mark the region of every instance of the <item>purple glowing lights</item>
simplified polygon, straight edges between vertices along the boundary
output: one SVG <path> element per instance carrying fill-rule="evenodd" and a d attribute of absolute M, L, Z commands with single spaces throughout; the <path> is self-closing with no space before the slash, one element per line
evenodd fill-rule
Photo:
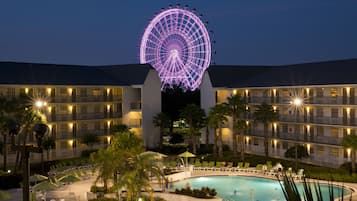
<path fill-rule="evenodd" d="M 199 87 L 204 72 L 209 66 L 211 58 L 211 47 L 209 35 L 204 24 L 197 15 L 190 11 L 178 8 L 172 8 L 164 11 L 158 14 L 148 25 L 142 38 L 140 50 L 140 63 L 149 63 L 155 68 L 159 75 L 163 87 L 182 84 L 187 90 L 194 90 Z"/>

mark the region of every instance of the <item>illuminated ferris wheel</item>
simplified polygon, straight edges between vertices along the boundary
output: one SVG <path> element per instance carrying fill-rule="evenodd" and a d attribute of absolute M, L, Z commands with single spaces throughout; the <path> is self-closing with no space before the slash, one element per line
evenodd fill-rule
<path fill-rule="evenodd" d="M 204 24 L 199 17 L 189 10 L 177 8 L 170 8 L 156 15 L 147 27 L 142 38 L 140 49 L 140 63 L 149 63 L 155 68 L 158 73 L 163 86 L 164 87 L 182 84 L 187 90 L 194 90 L 199 87 L 204 72 L 209 66 L 211 58 L 211 45 L 208 32 Z"/>

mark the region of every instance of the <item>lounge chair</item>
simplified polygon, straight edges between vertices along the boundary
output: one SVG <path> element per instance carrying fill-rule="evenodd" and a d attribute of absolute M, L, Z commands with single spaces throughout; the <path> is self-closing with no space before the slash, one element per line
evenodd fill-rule
<path fill-rule="evenodd" d="M 250 163 L 249 162 L 245 162 L 244 165 L 245 170 L 246 169 L 250 167 Z"/>
<path fill-rule="evenodd" d="M 201 166 L 201 170 L 207 170 L 208 166 L 208 161 L 203 161 Z"/>
<path fill-rule="evenodd" d="M 215 166 L 214 170 L 221 170 L 222 164 L 222 162 L 217 161 Z"/>
<path fill-rule="evenodd" d="M 238 168 L 243 168 L 243 162 L 238 162 L 237 167 Z"/>

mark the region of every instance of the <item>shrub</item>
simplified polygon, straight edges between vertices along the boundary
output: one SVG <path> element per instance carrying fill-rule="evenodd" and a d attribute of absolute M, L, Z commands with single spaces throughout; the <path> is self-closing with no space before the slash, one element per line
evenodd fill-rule
<path fill-rule="evenodd" d="M 184 142 L 184 138 L 182 134 L 178 133 L 173 133 L 170 140 L 169 139 L 169 143 L 174 144 L 182 143 Z"/>
<path fill-rule="evenodd" d="M 189 187 L 184 187 L 186 188 L 179 189 L 175 189 L 175 193 L 194 197 L 199 198 L 211 198 L 215 197 L 217 193 L 215 189 L 212 189 L 208 187 L 203 187 L 200 189 L 192 189 Z"/>
<path fill-rule="evenodd" d="M 81 153 L 81 157 L 88 157 L 93 153 L 99 151 L 96 149 L 91 149 L 87 150 L 83 150 Z"/>
<path fill-rule="evenodd" d="M 105 189 L 105 187 L 93 185 L 92 187 L 91 185 L 90 192 L 95 193 L 102 192 L 100 193 L 105 193 L 109 190 L 107 189 Z"/>

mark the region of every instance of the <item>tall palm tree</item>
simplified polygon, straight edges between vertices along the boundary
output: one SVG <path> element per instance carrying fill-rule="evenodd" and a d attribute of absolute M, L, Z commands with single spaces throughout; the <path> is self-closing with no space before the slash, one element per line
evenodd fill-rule
<path fill-rule="evenodd" d="M 44 116 L 42 115 L 37 111 L 32 109 L 31 101 L 29 97 L 25 96 L 21 96 L 13 99 L 11 104 L 14 108 L 11 109 L 11 111 L 14 111 L 14 118 L 19 122 L 17 123 L 21 126 L 19 134 L 18 146 L 19 145 L 21 144 L 26 145 L 28 136 L 29 134 L 33 134 L 32 129 L 35 124 L 40 123 L 44 123 L 46 120 Z M 21 164 L 19 160 L 19 153 L 18 151 L 16 155 L 15 168 L 15 174 L 18 169 L 20 164 Z"/>
<path fill-rule="evenodd" d="M 181 112 L 182 117 L 188 125 L 189 127 L 188 135 L 192 142 L 193 153 L 197 153 L 197 144 L 198 138 L 200 135 L 200 129 L 205 127 L 206 120 L 205 117 L 205 113 L 203 109 L 202 109 L 198 106 L 194 104 L 188 104 Z"/>
<path fill-rule="evenodd" d="M 269 142 L 268 129 L 269 123 L 276 121 L 279 119 L 279 114 L 273 109 L 272 105 L 266 104 L 264 101 L 262 104 L 258 106 L 254 112 L 254 119 L 255 121 L 263 123 L 264 127 L 264 144 L 265 156 L 268 157 L 269 155 Z"/>
<path fill-rule="evenodd" d="M 91 149 L 93 149 L 93 145 L 100 142 L 100 138 L 96 134 L 92 133 L 84 133 L 81 137 L 80 143 L 81 141 L 81 143 L 86 145 Z"/>
<path fill-rule="evenodd" d="M 163 140 L 164 129 L 169 127 L 170 125 L 170 120 L 169 116 L 162 112 L 159 112 L 153 119 L 153 123 L 155 127 L 159 127 L 160 131 L 159 142 L 159 146 L 160 150 L 162 148 Z"/>
<path fill-rule="evenodd" d="M 238 133 L 239 133 L 238 137 L 239 136 L 240 148 L 241 159 L 244 163 L 245 161 L 245 152 L 244 135 L 245 134 L 244 131 L 246 130 L 247 126 L 246 121 L 242 119 L 239 119 L 234 126 L 235 126 Z"/>
<path fill-rule="evenodd" d="M 237 129 L 236 125 L 238 124 L 238 120 L 243 118 L 245 113 L 246 113 L 246 103 L 240 94 L 234 94 L 236 95 L 231 95 L 231 96 L 227 98 L 227 102 L 223 104 L 225 104 L 229 111 L 229 113 L 232 119 L 233 127 L 232 134 L 233 150 L 233 154 L 236 158 L 237 156 L 237 135 L 238 137 Z"/>
<path fill-rule="evenodd" d="M 8 109 L 7 105 L 8 103 L 8 102 L 6 98 L 2 96 L 0 96 L 0 132 L 3 137 L 3 148 L 2 152 L 3 156 L 3 170 L 6 171 L 7 169 L 7 141 L 8 127 L 6 122 L 7 122 L 8 115 L 7 117 Z"/>
<path fill-rule="evenodd" d="M 347 135 L 343 137 L 342 143 L 341 143 L 344 148 L 350 148 L 351 150 L 351 165 L 352 175 L 354 175 L 356 171 L 356 159 L 357 141 L 357 136 L 350 134 L 352 135 Z"/>
<path fill-rule="evenodd" d="M 223 156 L 222 139 L 222 128 L 228 121 L 227 114 L 228 116 L 228 111 L 226 106 L 222 104 L 218 104 L 211 108 L 210 109 L 208 115 L 208 125 L 215 130 L 214 135 L 214 140 L 213 153 L 215 157 L 217 154 L 217 147 L 218 149 L 218 156 L 221 157 Z"/>
<path fill-rule="evenodd" d="M 126 188 L 127 200 L 138 200 L 142 189 L 146 189 L 151 196 L 153 188 L 150 183 L 150 176 L 157 176 L 159 183 L 164 179 L 164 175 L 162 169 L 157 161 L 159 160 L 155 153 L 144 153 L 144 146 L 142 140 L 140 139 L 131 132 L 122 132 L 114 135 L 112 142 L 107 149 L 101 149 L 96 153 L 91 154 L 91 161 L 98 164 L 99 168 L 99 173 L 96 182 L 102 180 L 106 189 L 108 187 L 108 183 L 112 180 L 114 185 L 117 189 Z M 115 171 L 120 173 L 119 177 L 116 179 Z"/>
<path fill-rule="evenodd" d="M 130 127 L 124 124 L 115 124 L 117 125 L 113 125 L 111 128 L 110 132 L 113 133 L 129 132 L 130 131 Z"/>

